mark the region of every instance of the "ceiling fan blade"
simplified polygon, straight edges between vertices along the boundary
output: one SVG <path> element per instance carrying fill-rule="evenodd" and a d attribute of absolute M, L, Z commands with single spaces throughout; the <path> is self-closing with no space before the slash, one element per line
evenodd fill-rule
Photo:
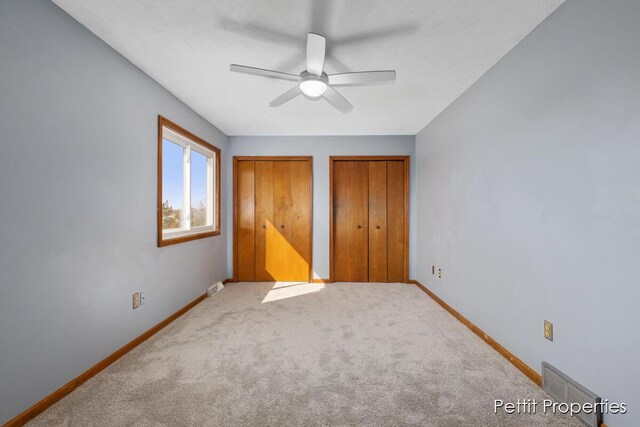
<path fill-rule="evenodd" d="M 381 71 L 373 71 L 353 72 L 329 75 L 328 77 L 330 85 L 337 86 L 348 86 L 363 85 L 395 81 L 396 77 L 396 72 L 393 70 L 383 70 Z"/>
<path fill-rule="evenodd" d="M 302 93 L 298 85 L 294 87 L 271 101 L 269 105 L 272 107 L 276 107 L 281 105 L 291 100 Z"/>
<path fill-rule="evenodd" d="M 325 56 L 326 41 L 323 36 L 313 33 L 308 33 L 307 44 L 307 72 L 317 76 L 321 76 L 323 71 Z"/>
<path fill-rule="evenodd" d="M 297 81 L 300 77 L 297 75 L 282 72 L 264 69 L 259 68 L 240 65 L 234 64 L 230 64 L 230 71 L 236 72 L 254 75 L 266 77 L 286 80 Z"/>
<path fill-rule="evenodd" d="M 323 95 L 323 98 L 327 100 L 331 104 L 339 110 L 344 113 L 348 113 L 353 109 L 353 105 L 348 101 L 339 93 L 336 90 L 329 86 Z"/>

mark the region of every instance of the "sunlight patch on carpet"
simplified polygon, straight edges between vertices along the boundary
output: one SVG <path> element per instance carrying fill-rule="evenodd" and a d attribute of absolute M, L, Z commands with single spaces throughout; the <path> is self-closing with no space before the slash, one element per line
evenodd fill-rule
<path fill-rule="evenodd" d="M 325 284 L 309 283 L 276 282 L 271 290 L 267 294 L 261 302 L 264 303 L 276 301 L 313 293 L 318 292 L 325 288 Z"/>

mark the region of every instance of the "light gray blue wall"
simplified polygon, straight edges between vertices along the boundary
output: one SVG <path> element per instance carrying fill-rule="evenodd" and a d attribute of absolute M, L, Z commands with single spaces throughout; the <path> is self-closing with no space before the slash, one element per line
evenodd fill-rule
<path fill-rule="evenodd" d="M 156 245 L 156 173 L 157 115 L 162 114 L 227 152 L 226 137 L 48 0 L 1 0 L 0 11 L 0 425 L 10 419 L 206 291 L 206 286 L 226 277 L 226 235 L 158 249 Z M 132 292 L 139 290 L 146 292 L 146 305 L 135 311 L 131 309 Z M 223 210 L 227 191 L 223 189 Z"/>
<path fill-rule="evenodd" d="M 640 364 L 640 309 L 640 24 L 640 1 L 569 0 L 416 137 L 419 220 L 417 278 L 535 370 L 544 359 L 611 401 L 626 402 L 631 408 L 628 415 L 604 417 L 610 426 L 640 426 Z M 555 342 L 543 338 L 543 319 L 554 322 Z M 442 267 L 444 276 L 440 281 L 430 274 L 431 265 Z"/>
<path fill-rule="evenodd" d="M 246 155 L 264 156 L 273 155 L 313 155 L 313 177 L 314 181 L 313 198 L 313 266 L 315 278 L 329 278 L 329 157 L 341 155 L 411 155 L 410 163 L 411 181 L 410 209 L 410 230 L 414 229 L 416 220 L 415 209 L 415 175 L 414 160 L 415 136 L 246 136 L 231 136 L 229 140 L 229 155 L 227 159 L 227 192 L 232 193 L 232 157 Z M 232 225 L 231 220 L 228 224 L 228 266 L 230 277 L 232 273 Z M 410 242 L 410 277 L 414 277 L 416 242 L 412 234 Z M 227 213 L 228 218 L 232 216 L 232 206 L 229 202 Z"/>

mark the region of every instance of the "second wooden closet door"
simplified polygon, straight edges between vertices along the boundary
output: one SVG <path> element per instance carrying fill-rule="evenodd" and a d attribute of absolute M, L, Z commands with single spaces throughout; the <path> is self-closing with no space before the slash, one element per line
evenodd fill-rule
<path fill-rule="evenodd" d="M 405 229 L 405 161 L 334 161 L 333 170 L 333 280 L 349 282 L 405 282 L 405 262 L 406 256 Z"/>
<path fill-rule="evenodd" d="M 310 279 L 311 237 L 311 199 L 310 186 L 311 174 L 310 161 L 286 160 L 242 160 L 237 162 L 237 209 L 240 215 L 238 219 L 238 236 L 236 253 L 238 254 L 237 275 L 239 281 L 306 281 Z"/>

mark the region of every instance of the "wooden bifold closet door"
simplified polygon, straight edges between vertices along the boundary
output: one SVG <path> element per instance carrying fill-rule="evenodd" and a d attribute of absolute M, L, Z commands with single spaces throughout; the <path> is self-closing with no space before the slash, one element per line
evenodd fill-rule
<path fill-rule="evenodd" d="M 408 157 L 350 158 L 331 157 L 331 280 L 347 282 L 406 282 L 408 273 Z"/>
<path fill-rule="evenodd" d="M 310 157 L 234 157 L 234 276 L 237 281 L 310 281 L 312 268 L 311 263 L 311 239 L 312 169 Z"/>

